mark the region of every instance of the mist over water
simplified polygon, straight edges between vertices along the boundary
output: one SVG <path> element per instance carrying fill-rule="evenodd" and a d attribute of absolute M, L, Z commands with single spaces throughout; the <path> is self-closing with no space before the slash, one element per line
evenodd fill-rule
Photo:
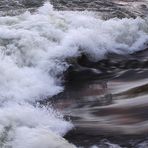
<path fill-rule="evenodd" d="M 83 54 L 87 55 L 92 61 L 98 61 L 105 58 L 110 53 L 114 53 L 124 55 L 130 54 L 147 48 L 148 38 L 148 22 L 147 18 L 127 18 L 121 19 L 115 18 L 107 20 L 102 20 L 96 13 L 84 11 L 84 12 L 59 11 L 55 10 L 49 2 L 44 3 L 44 5 L 36 9 L 32 13 L 26 10 L 29 8 L 41 6 L 43 2 L 35 1 L 3 1 L 1 5 L 1 10 L 25 8 L 25 12 L 19 15 L 9 16 L 1 16 L 0 21 L 0 100 L 0 147 L 5 148 L 41 148 L 39 147 L 48 148 L 67 148 L 76 147 L 72 144 L 70 144 L 61 136 L 63 136 L 74 127 L 70 121 L 66 121 L 61 113 L 50 106 L 43 106 L 36 102 L 46 99 L 58 94 L 64 90 L 63 81 L 63 74 L 70 65 L 67 61 L 80 57 Z"/>

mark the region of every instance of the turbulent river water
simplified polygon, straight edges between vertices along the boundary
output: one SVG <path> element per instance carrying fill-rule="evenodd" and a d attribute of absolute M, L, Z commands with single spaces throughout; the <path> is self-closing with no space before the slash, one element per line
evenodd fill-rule
<path fill-rule="evenodd" d="M 52 0 L 51 2 L 36 0 L 4 0 L 0 2 L 0 148 L 74 148 L 78 147 L 91 148 L 112 148 L 129 147 L 144 148 L 148 147 L 147 133 L 148 131 L 148 123 L 147 112 L 148 102 L 147 98 L 148 82 L 147 76 L 148 72 L 148 61 L 147 57 L 148 39 L 148 20 L 147 16 L 148 10 L 148 1 L 124 0 L 119 1 L 111 0 L 98 0 L 94 1 L 86 0 Z"/>

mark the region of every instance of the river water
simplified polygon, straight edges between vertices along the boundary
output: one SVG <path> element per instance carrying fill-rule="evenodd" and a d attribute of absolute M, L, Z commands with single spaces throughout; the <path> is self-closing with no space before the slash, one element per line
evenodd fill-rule
<path fill-rule="evenodd" d="M 78 147 L 89 148 L 114 148 L 127 147 L 144 148 L 148 147 L 148 123 L 147 112 L 148 102 L 147 98 L 148 82 L 147 76 L 148 72 L 148 61 L 147 57 L 148 39 L 148 20 L 147 16 L 148 10 L 148 2 L 145 0 L 140 1 L 136 0 L 104 0 L 106 1 L 98 0 L 94 1 L 86 0 L 54 0 L 50 1 L 28 0 L 4 0 L 0 2 L 0 105 L 0 148 L 74 148 Z"/>

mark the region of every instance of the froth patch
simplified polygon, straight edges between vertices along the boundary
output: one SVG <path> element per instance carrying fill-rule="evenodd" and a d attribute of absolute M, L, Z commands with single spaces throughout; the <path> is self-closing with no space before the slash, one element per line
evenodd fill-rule
<path fill-rule="evenodd" d="M 49 3 L 47 3 L 32 15 L 28 12 L 21 15 L 10 17 L 1 17 L 0 26 L 0 42 L 1 64 L 4 70 L 0 78 L 2 82 L 0 86 L 4 93 L 7 88 L 7 93 L 1 94 L 2 98 L 12 99 L 19 98 L 27 100 L 34 100 L 54 95 L 63 90 L 60 84 L 60 75 L 67 69 L 68 65 L 65 61 L 68 58 L 75 58 L 84 54 L 88 55 L 93 60 L 99 60 L 104 58 L 108 53 L 129 54 L 147 47 L 148 37 L 148 31 L 147 33 L 148 26 L 147 19 L 143 19 L 139 18 L 135 19 L 118 19 L 116 18 L 105 21 L 97 18 L 97 16 L 87 12 L 83 13 L 77 12 L 62 12 L 54 11 L 52 7 Z M 14 75 L 9 75 L 9 73 L 13 73 Z M 7 62 L 10 58 L 11 62 Z"/>
<path fill-rule="evenodd" d="M 18 148 L 22 147 L 23 144 L 23 148 L 42 148 L 40 147 L 47 148 L 76 148 L 75 146 L 69 143 L 63 138 L 57 135 L 53 132 L 42 129 L 32 129 L 24 128 L 20 128 L 19 130 L 18 128 L 15 138 L 16 138 L 13 142 L 12 144 L 14 148 Z"/>
<path fill-rule="evenodd" d="M 65 132 L 66 132 L 72 128 L 71 124 L 63 120 L 62 115 L 59 113 L 55 111 L 50 108 L 47 111 L 47 108 L 43 107 L 35 107 L 26 103 L 22 104 L 13 103 L 11 102 L 4 104 L 0 109 L 0 130 L 1 134 L 0 139 L 0 146 L 1 144 L 3 148 L 4 147 L 8 145 L 13 147 L 14 148 L 20 147 L 24 148 L 28 147 L 29 148 L 40 148 L 42 144 L 45 148 L 50 146 L 54 148 L 61 145 L 61 148 L 67 145 L 71 146 L 63 138 L 59 137 L 65 134 Z"/>

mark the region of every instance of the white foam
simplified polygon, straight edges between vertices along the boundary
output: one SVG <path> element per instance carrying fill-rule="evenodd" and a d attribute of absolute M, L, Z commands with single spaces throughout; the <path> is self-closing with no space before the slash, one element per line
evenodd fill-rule
<path fill-rule="evenodd" d="M 35 103 L 36 100 L 42 99 L 53 96 L 63 90 L 63 86 L 61 86 L 61 74 L 69 67 L 65 60 L 68 58 L 74 58 L 79 56 L 83 53 L 87 54 L 93 60 L 99 60 L 105 57 L 105 55 L 111 52 L 122 54 L 128 54 L 145 48 L 148 41 L 148 26 L 147 19 L 143 19 L 139 18 L 135 19 L 113 19 L 105 21 L 97 18 L 93 13 L 83 12 L 62 12 L 54 11 L 52 7 L 48 2 L 43 7 L 39 8 L 33 15 L 28 12 L 18 16 L 8 17 L 0 17 L 0 95 L 0 131 L 7 137 L 3 145 L 10 145 L 14 148 L 37 148 L 41 146 L 45 148 L 61 146 L 61 148 L 63 143 L 69 144 L 60 137 L 63 135 L 72 127 L 71 124 L 58 117 L 50 111 L 39 107 L 35 107 L 30 103 Z M 54 139 L 58 139 L 61 144 L 57 145 Z"/>
<path fill-rule="evenodd" d="M 23 15 L 11 17 L 1 17 L 0 26 L 0 35 L 1 65 L 3 72 L 0 79 L 2 82 L 0 87 L 3 92 L 0 92 L 0 98 L 16 99 L 40 99 L 41 96 L 51 96 L 61 91 L 62 89 L 59 84 L 56 76 L 61 74 L 69 66 L 63 61 L 67 58 L 80 56 L 81 52 L 89 55 L 94 60 L 98 60 L 104 58 L 105 55 L 111 52 L 122 54 L 132 53 L 145 48 L 148 41 L 148 35 L 147 31 L 148 25 L 147 20 L 139 18 L 135 19 L 111 19 L 106 21 L 98 19 L 91 14 L 74 12 L 62 12 L 54 11 L 50 4 L 47 3 L 34 14 L 27 12 Z M 9 74 L 13 72 L 13 76 Z"/>
<path fill-rule="evenodd" d="M 5 147 L 9 146 L 13 148 L 39 148 L 42 146 L 45 148 L 51 146 L 51 148 L 59 147 L 61 143 L 61 148 L 65 146 L 63 145 L 65 144 L 70 146 L 70 144 L 60 137 L 60 136 L 64 135 L 67 130 L 71 129 L 72 125 L 68 122 L 64 121 L 62 115 L 50 108 L 40 107 L 35 107 L 29 104 L 25 103 L 19 104 L 10 102 L 2 105 L 0 109 L 0 129 L 1 133 L 0 140 L 0 146 L 5 148 Z"/>

